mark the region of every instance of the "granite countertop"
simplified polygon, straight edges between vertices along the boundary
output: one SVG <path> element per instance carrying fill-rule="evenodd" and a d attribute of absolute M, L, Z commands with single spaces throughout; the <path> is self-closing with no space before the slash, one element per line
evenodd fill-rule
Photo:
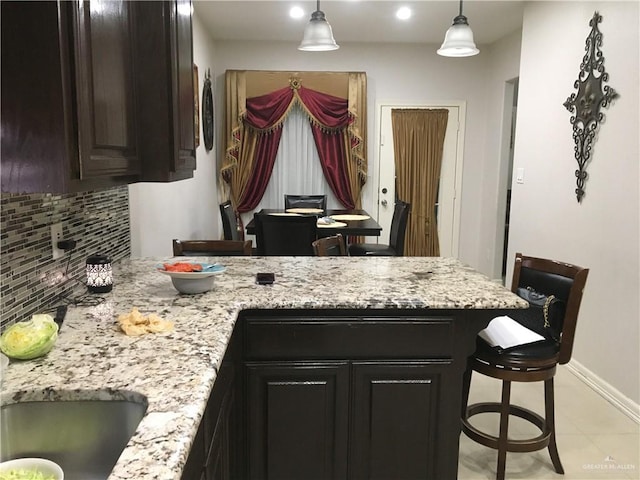
<path fill-rule="evenodd" d="M 165 259 L 128 260 L 114 265 L 114 287 L 111 293 L 92 297 L 102 297 L 104 301 L 94 306 L 70 306 L 55 347 L 47 356 L 29 361 L 12 361 L 3 375 L 2 403 L 48 399 L 147 399 L 147 412 L 108 479 L 166 480 L 179 479 L 238 314 L 242 309 L 305 308 L 399 308 L 486 309 L 525 308 L 527 304 L 502 286 L 455 260 L 446 258 L 382 257 L 373 259 L 361 257 L 243 257 L 192 258 L 188 261 L 218 261 L 227 267 L 226 273 L 216 276 L 213 291 L 197 295 L 180 295 L 173 287 L 169 277 L 155 271 L 154 267 Z M 116 320 L 119 314 L 129 313 L 134 306 L 144 314 L 154 313 L 176 324 L 170 333 L 128 337 L 119 330 Z M 276 279 L 274 285 L 264 286 L 254 283 L 257 272 L 275 272 Z"/>

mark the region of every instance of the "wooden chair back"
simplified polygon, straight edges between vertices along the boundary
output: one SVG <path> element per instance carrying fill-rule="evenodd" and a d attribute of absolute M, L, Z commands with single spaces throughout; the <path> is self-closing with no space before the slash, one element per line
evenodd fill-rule
<path fill-rule="evenodd" d="M 244 227 L 241 218 L 233 208 L 231 201 L 227 201 L 219 205 L 222 219 L 224 238 L 226 240 L 244 240 Z"/>
<path fill-rule="evenodd" d="M 553 295 L 567 303 L 562 326 L 558 364 L 566 364 L 571 358 L 577 322 L 582 296 L 589 270 L 582 267 L 547 259 L 525 256 L 520 253 L 516 253 L 515 263 L 512 282 L 512 292 L 517 293 L 518 287 L 523 288 L 530 287 L 537 291 L 546 295 Z"/>
<path fill-rule="evenodd" d="M 393 248 L 397 256 L 403 256 L 406 233 L 406 229 L 408 221 L 408 216 L 410 212 L 410 204 L 399 200 L 395 204 L 390 231 L 389 246 Z"/>
<path fill-rule="evenodd" d="M 256 231 L 257 254 L 263 256 L 314 256 L 312 244 L 316 239 L 317 217 L 312 215 L 296 215 L 292 216 L 280 215 L 272 215 L 264 213 L 254 213 L 254 219 Z"/>
<path fill-rule="evenodd" d="M 298 208 L 315 208 L 322 209 L 324 212 L 326 209 L 327 195 L 293 195 L 285 194 L 285 209 Z"/>
<path fill-rule="evenodd" d="M 316 256 L 347 256 L 347 252 L 343 235 L 341 234 L 336 234 L 338 235 L 321 238 L 313 242 L 312 245 Z"/>
<path fill-rule="evenodd" d="M 173 239 L 173 256 L 252 256 L 252 242 L 241 240 L 183 240 Z"/>

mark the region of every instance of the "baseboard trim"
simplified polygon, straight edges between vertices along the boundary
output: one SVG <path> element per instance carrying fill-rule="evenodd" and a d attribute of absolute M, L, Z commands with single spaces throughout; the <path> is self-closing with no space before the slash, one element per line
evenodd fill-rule
<path fill-rule="evenodd" d="M 601 378 L 595 374 L 579 362 L 572 360 L 566 365 L 569 371 L 581 380 L 627 416 L 640 425 L 640 405 L 634 402 Z"/>

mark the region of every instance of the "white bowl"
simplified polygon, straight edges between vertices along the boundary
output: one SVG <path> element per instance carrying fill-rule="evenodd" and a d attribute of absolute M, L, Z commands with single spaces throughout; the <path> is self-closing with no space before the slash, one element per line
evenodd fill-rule
<path fill-rule="evenodd" d="M 203 266 L 203 271 L 191 272 L 174 272 L 165 270 L 162 266 L 158 267 L 158 271 L 166 275 L 170 276 L 173 285 L 178 292 L 186 294 L 195 294 L 207 292 L 213 288 L 214 280 L 214 276 L 223 273 L 226 269 L 222 265 L 199 264 Z"/>
<path fill-rule="evenodd" d="M 214 276 L 206 276 L 208 277 L 192 278 L 187 278 L 171 277 L 172 284 L 178 292 L 185 294 L 197 294 L 207 292 L 213 288 L 214 280 Z"/>
<path fill-rule="evenodd" d="M 43 458 L 20 458 L 0 463 L 0 473 L 7 473 L 13 470 L 35 470 L 42 473 L 47 478 L 53 476 L 54 480 L 64 480 L 64 473 L 60 466 L 54 462 Z"/>

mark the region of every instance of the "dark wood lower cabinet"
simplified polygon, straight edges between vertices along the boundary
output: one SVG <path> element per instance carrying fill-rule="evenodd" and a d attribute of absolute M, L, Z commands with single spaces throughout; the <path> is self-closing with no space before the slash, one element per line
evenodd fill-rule
<path fill-rule="evenodd" d="M 434 479 L 437 464 L 436 447 L 439 420 L 438 398 L 441 391 L 442 369 L 447 362 L 354 362 L 352 366 L 353 390 L 352 441 L 350 447 L 350 479 L 389 480 Z"/>
<path fill-rule="evenodd" d="M 247 404 L 248 478 L 253 480 L 274 479 L 337 480 L 347 478 L 346 452 L 348 436 L 349 368 L 347 362 L 293 362 L 281 363 L 258 362 L 246 364 L 247 384 Z"/>
<path fill-rule="evenodd" d="M 472 311 L 396 310 L 276 310 L 241 312 L 183 477 L 188 480 L 455 480 L 457 475 L 462 379 L 467 357 L 474 351 L 476 334 L 499 312 L 487 310 Z"/>
<path fill-rule="evenodd" d="M 235 399 L 240 389 L 237 379 L 242 370 L 236 366 L 235 356 L 239 349 L 237 349 L 239 335 L 234 334 L 220 368 L 188 458 L 182 474 L 182 480 L 228 480 L 241 478 L 241 474 L 235 472 L 238 462 L 235 456 L 238 450 L 234 443 L 242 439 L 241 429 L 238 425 L 239 402 Z"/>
<path fill-rule="evenodd" d="M 212 414 L 205 429 L 207 437 L 211 439 L 204 468 L 206 480 L 228 480 L 232 478 L 231 436 L 234 425 L 234 418 L 232 414 L 234 405 L 235 395 L 233 380 L 234 371 L 232 365 L 222 365 L 221 373 L 223 393 L 212 404 Z"/>
<path fill-rule="evenodd" d="M 206 480 L 204 468 L 206 452 L 204 433 L 204 426 L 205 422 L 203 417 L 190 451 L 190 453 L 182 473 L 182 480 Z"/>

